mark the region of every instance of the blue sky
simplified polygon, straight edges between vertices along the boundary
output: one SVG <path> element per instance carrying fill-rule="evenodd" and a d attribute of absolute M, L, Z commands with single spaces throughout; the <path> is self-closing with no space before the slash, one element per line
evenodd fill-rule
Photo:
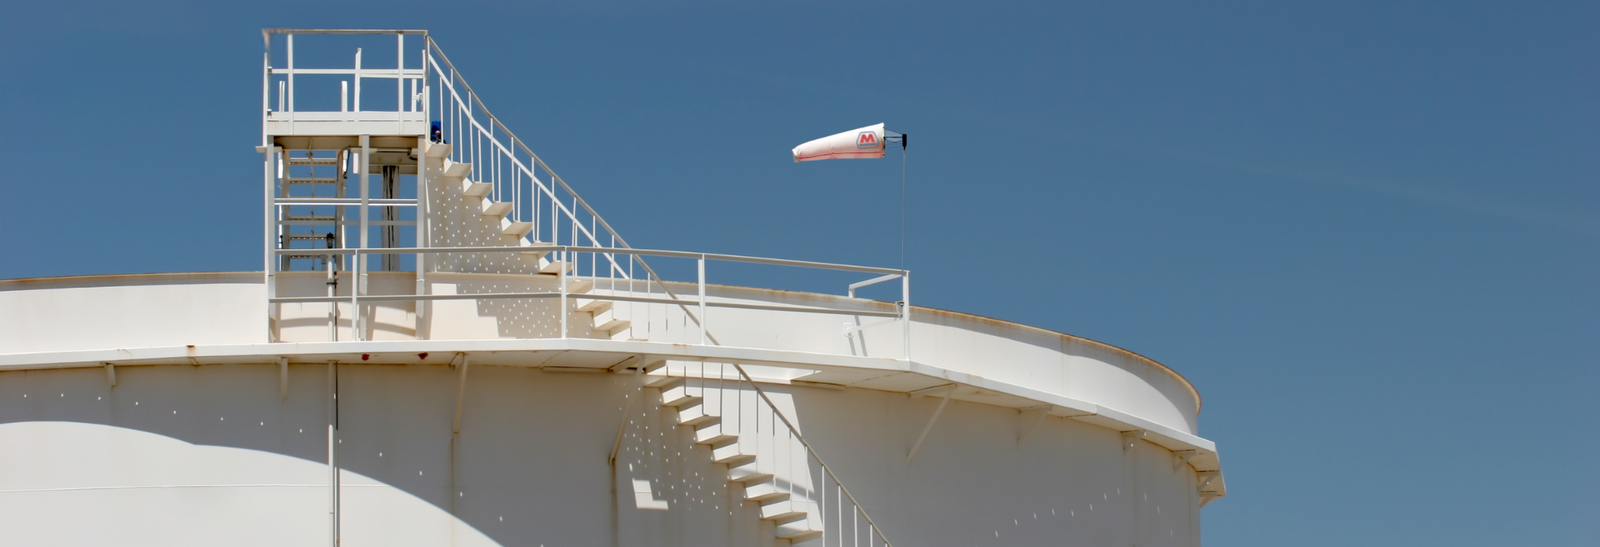
<path fill-rule="evenodd" d="M 1219 443 L 1232 495 L 1204 509 L 1205 541 L 1211 545 L 1592 544 L 1600 534 L 1600 437 L 1600 362 L 1592 347 L 1600 327 L 1600 62 L 1600 5 L 1592 3 L 1154 2 L 943 3 L 897 2 L 520 3 L 85 3 L 8 2 L 0 11 L 0 117 L 3 121 L 0 278 L 136 272 L 259 269 L 260 27 L 427 28 L 495 112 L 637 246 L 897 266 L 900 162 L 891 160 L 791 163 L 789 148 L 815 137 L 878 122 L 911 135 L 907 255 L 916 303 L 1034 324 L 1123 346 L 1170 365 L 1191 380 L 1205 397 L 1201 434 Z"/>

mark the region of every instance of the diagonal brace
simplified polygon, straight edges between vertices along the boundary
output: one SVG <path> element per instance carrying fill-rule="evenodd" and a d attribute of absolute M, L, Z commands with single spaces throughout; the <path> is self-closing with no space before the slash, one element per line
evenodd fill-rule
<path fill-rule="evenodd" d="M 956 384 L 947 384 L 949 385 L 917 391 L 913 393 L 928 393 L 936 390 L 943 389 L 942 399 L 932 416 L 925 426 L 912 448 L 907 457 L 907 463 L 911 462 L 925 440 L 931 429 L 950 400 L 950 396 L 956 389 Z"/>
<path fill-rule="evenodd" d="M 1023 443 L 1038 427 L 1054 408 L 1054 405 L 1041 405 L 1039 406 L 1022 408 L 1018 409 L 1019 417 L 1026 420 L 1028 412 L 1037 411 L 1038 415 L 1028 422 L 1022 431 L 1016 444 L 1020 447 Z"/>
<path fill-rule="evenodd" d="M 460 430 L 461 417 L 465 392 L 465 385 L 469 360 L 466 353 L 456 353 L 460 363 L 458 366 L 459 376 L 458 397 L 453 424 L 452 433 L 458 434 Z"/>

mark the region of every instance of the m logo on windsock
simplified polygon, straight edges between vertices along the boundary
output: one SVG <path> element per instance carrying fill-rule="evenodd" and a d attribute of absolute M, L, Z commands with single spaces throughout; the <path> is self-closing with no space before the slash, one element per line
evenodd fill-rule
<path fill-rule="evenodd" d="M 871 131 L 861 131 L 857 139 L 856 148 L 860 149 L 881 148 L 880 144 L 881 144 L 875 133 Z"/>

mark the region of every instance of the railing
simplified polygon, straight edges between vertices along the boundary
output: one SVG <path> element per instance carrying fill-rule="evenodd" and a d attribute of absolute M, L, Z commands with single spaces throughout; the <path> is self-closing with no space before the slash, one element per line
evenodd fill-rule
<path fill-rule="evenodd" d="M 706 412 L 720 417 L 719 431 L 739 436 L 732 444 L 717 448 L 724 456 L 736 453 L 755 457 L 754 461 L 744 466 L 733 466 L 747 474 L 773 474 L 772 489 L 789 494 L 790 510 L 806 512 L 806 527 L 820 532 L 823 547 L 892 546 L 882 530 L 850 491 L 744 366 L 737 364 L 671 362 L 664 369 L 666 376 L 684 378 L 684 393 L 702 398 L 700 403 Z"/>
<path fill-rule="evenodd" d="M 614 248 L 629 248 L 627 242 L 579 195 L 496 117 L 491 113 L 435 42 L 428 38 L 426 56 L 430 89 L 437 89 L 428 106 L 430 119 L 440 124 L 438 139 L 452 145 L 451 161 L 473 164 L 472 181 L 492 184 L 491 197 L 494 201 L 512 203 L 508 218 L 513 222 L 532 222 L 532 230 L 528 235 L 534 245 L 546 244 Z M 614 257 L 607 256 L 605 265 L 613 276 L 633 277 Z M 562 255 L 555 259 L 566 261 L 569 257 Z M 641 263 L 647 274 L 649 266 Z"/>
<path fill-rule="evenodd" d="M 448 300 L 559 300 L 554 309 L 569 311 L 559 314 L 559 330 L 536 337 L 557 338 L 580 337 L 606 337 L 572 323 L 580 306 L 577 301 L 612 301 L 616 318 L 630 322 L 625 332 L 605 334 L 627 335 L 630 340 L 689 344 L 724 345 L 713 332 L 712 310 L 832 315 L 849 318 L 856 325 L 836 332 L 850 344 L 849 354 L 904 359 L 909 353 L 909 309 L 901 304 L 908 297 L 909 283 L 906 271 L 862 266 L 718 254 L 675 251 L 544 245 L 524 247 L 451 247 L 340 249 L 278 249 L 278 255 L 315 255 L 337 257 L 336 262 L 359 263 L 358 256 L 406 254 L 448 254 L 471 256 L 511 253 L 541 253 L 564 256 L 592 266 L 587 275 L 569 275 L 564 268 L 552 276 L 531 276 L 525 290 L 461 287 L 453 294 L 381 294 L 271 297 L 270 303 L 350 303 L 358 319 L 367 312 L 358 303 L 403 302 L 426 302 Z M 807 271 L 830 271 L 877 275 L 847 287 L 850 294 L 865 286 L 899 280 L 901 300 L 889 309 L 864 299 L 840 300 L 841 306 L 759 303 L 734 297 L 713 295 L 707 265 L 722 262 L 784 267 Z M 653 274 L 650 280 L 626 276 L 645 257 L 693 263 L 693 277 L 682 281 L 663 280 Z M 899 354 L 867 353 L 864 344 L 857 344 L 866 330 L 900 326 Z M 620 268 L 593 268 L 593 264 L 605 264 L 614 261 Z"/>

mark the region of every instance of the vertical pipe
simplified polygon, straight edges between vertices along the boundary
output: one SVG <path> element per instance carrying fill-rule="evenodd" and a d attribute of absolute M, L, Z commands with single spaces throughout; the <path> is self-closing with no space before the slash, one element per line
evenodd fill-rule
<path fill-rule="evenodd" d="M 558 282 L 560 294 L 559 310 L 561 331 L 560 338 L 566 339 L 568 335 L 568 291 L 566 275 L 567 269 L 566 264 L 558 264 Z"/>
<path fill-rule="evenodd" d="M 327 429 L 328 449 L 329 483 L 330 547 L 338 547 L 340 538 L 339 497 L 339 469 L 337 461 L 338 390 L 337 371 L 337 361 L 328 361 L 329 396 L 328 403 L 328 424 Z"/>
<path fill-rule="evenodd" d="M 326 272 L 326 295 L 330 298 L 330 307 L 328 314 L 330 341 L 338 341 L 337 330 L 337 312 L 338 302 L 331 299 L 336 296 L 336 273 L 334 267 L 334 255 L 325 255 L 324 267 Z"/>
<path fill-rule="evenodd" d="M 353 111 L 357 112 L 361 112 L 361 54 L 362 50 L 359 47 L 355 55 L 354 65 L 353 86 L 354 90 Z"/>
<path fill-rule="evenodd" d="M 359 162 L 359 172 L 357 180 L 361 202 L 359 216 L 360 229 L 359 240 L 360 250 L 369 249 L 370 215 L 370 192 L 368 177 L 371 166 L 370 135 L 361 135 L 358 140 L 362 150 Z M 358 253 L 356 261 L 357 275 L 355 285 L 352 289 L 352 341 L 363 340 L 362 331 L 365 315 L 359 304 L 359 297 L 367 290 L 368 264 L 369 255 Z"/>
<path fill-rule="evenodd" d="M 430 187 L 428 181 L 428 167 L 431 162 L 437 161 L 442 164 L 443 160 L 433 160 L 425 154 L 419 154 L 419 168 L 415 179 L 417 204 L 416 209 L 415 248 L 424 249 L 430 246 L 431 232 L 429 221 Z M 416 270 L 414 294 L 423 295 L 432 293 L 427 280 L 427 273 L 429 269 L 430 253 L 417 253 L 415 265 Z M 428 317 L 431 307 L 429 302 L 419 300 L 414 303 L 415 328 L 414 337 L 419 340 L 428 338 Z M 431 129 L 430 135 L 419 138 L 419 148 L 430 146 L 427 142 L 431 137 Z M 428 126 L 429 116 L 424 112 L 424 126 Z M 428 104 L 425 100 L 421 104 L 425 110 Z"/>
<path fill-rule="evenodd" d="M 397 60 L 396 83 L 396 95 L 397 99 L 396 112 L 397 122 L 403 118 L 401 113 L 408 110 L 404 97 L 405 85 L 405 78 L 403 78 L 404 58 L 404 33 L 397 33 Z"/>
<path fill-rule="evenodd" d="M 262 120 L 262 133 L 261 146 L 267 146 L 267 126 L 269 119 L 270 101 L 269 103 L 270 85 L 270 74 L 271 70 L 270 59 L 270 36 L 264 30 L 263 34 L 264 48 L 263 55 L 262 108 L 261 112 Z"/>
<path fill-rule="evenodd" d="M 341 112 L 349 112 L 349 82 L 341 80 L 341 87 L 340 104 Z"/>
<path fill-rule="evenodd" d="M 909 271 L 902 270 L 902 312 L 903 334 L 903 357 L 907 362 L 911 362 L 911 305 L 909 299 Z"/>
<path fill-rule="evenodd" d="M 704 346 L 707 342 L 707 322 L 706 311 L 707 307 L 706 302 L 706 282 L 705 265 L 706 259 L 703 253 L 698 259 L 698 292 L 699 308 L 700 344 Z"/>
<path fill-rule="evenodd" d="M 294 125 L 294 56 L 293 33 L 285 35 L 287 44 L 286 50 L 287 60 L 287 98 L 288 102 L 287 109 L 290 134 L 293 133 Z"/>
<path fill-rule="evenodd" d="M 276 328 L 277 311 L 280 305 L 271 303 L 271 299 L 275 297 L 276 287 L 275 277 L 276 263 L 275 250 L 277 246 L 274 166 L 275 146 L 264 146 L 264 201 L 265 205 L 264 218 L 264 280 L 268 301 L 267 305 L 269 317 L 268 330 L 268 340 L 277 341 Z"/>

